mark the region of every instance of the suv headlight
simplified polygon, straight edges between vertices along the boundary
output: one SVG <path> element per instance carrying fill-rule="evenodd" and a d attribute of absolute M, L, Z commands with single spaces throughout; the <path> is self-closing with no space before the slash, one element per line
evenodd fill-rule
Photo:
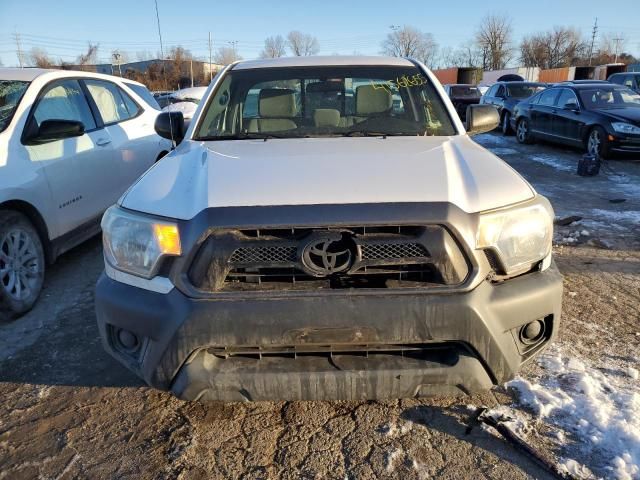
<path fill-rule="evenodd" d="M 631 124 L 622 122 L 613 122 L 611 125 L 614 130 L 619 133 L 630 134 L 636 134 L 640 135 L 640 127 L 635 126 Z"/>
<path fill-rule="evenodd" d="M 110 265 L 118 270 L 146 278 L 151 278 L 156 274 L 161 259 L 165 256 L 177 256 L 181 254 L 181 247 L 178 226 L 174 223 L 159 220 L 139 214 L 134 214 L 112 205 L 104 214 L 101 225 L 103 233 L 103 242 L 105 259 Z"/>
<path fill-rule="evenodd" d="M 553 229 L 553 210 L 547 199 L 543 197 L 539 197 L 536 203 L 525 206 L 487 212 L 480 215 L 479 226 L 477 236 L 477 248 L 492 249 L 496 252 L 505 270 L 508 275 L 523 273 L 531 268 L 533 264 L 547 257 L 551 252 Z"/>

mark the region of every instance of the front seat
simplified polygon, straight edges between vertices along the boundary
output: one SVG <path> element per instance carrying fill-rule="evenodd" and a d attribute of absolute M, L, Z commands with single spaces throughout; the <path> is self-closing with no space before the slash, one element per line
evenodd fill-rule
<path fill-rule="evenodd" d="M 296 110 L 295 95 L 293 90 L 289 89 L 268 88 L 261 90 L 259 95 L 258 110 L 259 118 L 250 119 L 248 127 L 248 131 L 252 133 L 259 132 L 275 132 L 296 129 L 297 125 L 293 119 L 296 115 Z"/>
<path fill-rule="evenodd" d="M 371 116 L 380 116 L 388 113 L 392 107 L 392 96 L 385 86 L 381 85 L 361 85 L 356 88 L 356 109 L 355 122 L 363 121 Z"/>

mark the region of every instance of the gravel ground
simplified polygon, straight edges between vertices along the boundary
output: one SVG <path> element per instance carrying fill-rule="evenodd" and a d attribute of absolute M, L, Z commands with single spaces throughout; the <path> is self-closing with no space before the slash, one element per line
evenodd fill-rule
<path fill-rule="evenodd" d="M 48 274 L 43 297 L 35 309 L 23 318 L 0 326 L 0 479 L 43 478 L 341 478 L 471 478 L 550 478 L 546 472 L 495 434 L 474 424 L 470 405 L 502 406 L 517 403 L 517 398 L 502 387 L 475 397 L 379 402 L 302 402 L 204 405 L 179 401 L 165 393 L 151 390 L 102 351 L 95 322 L 92 288 L 102 268 L 100 239 L 94 239 L 63 256 Z M 640 293 L 640 164 L 628 159 L 610 162 L 599 177 L 584 179 L 573 174 L 580 153 L 543 145 L 519 146 L 514 139 L 491 134 L 477 139 L 522 173 L 542 193 L 549 196 L 559 217 L 582 216 L 580 222 L 558 227 L 554 251 L 558 265 L 565 276 L 564 312 L 558 347 L 614 379 L 630 367 L 639 368 Z M 553 423 L 531 421 L 527 439 L 552 461 L 570 455 L 596 472 L 604 470 L 579 449 L 579 437 L 558 442 Z M 542 368 L 534 362 L 521 373 L 526 380 L 540 377 Z M 527 419 L 528 409 L 515 407 Z"/>

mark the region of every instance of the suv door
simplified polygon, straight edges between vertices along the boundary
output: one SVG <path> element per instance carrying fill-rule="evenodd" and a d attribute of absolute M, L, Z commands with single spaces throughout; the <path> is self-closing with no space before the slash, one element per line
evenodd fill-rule
<path fill-rule="evenodd" d="M 73 120 L 83 122 L 86 131 L 82 136 L 53 141 L 42 144 L 24 146 L 32 162 L 41 162 L 51 191 L 60 232 L 65 233 L 101 215 L 105 209 L 116 201 L 118 197 L 113 193 L 119 183 L 119 178 L 113 167 L 113 153 L 110 136 L 92 112 L 82 87 L 77 79 L 64 79 L 49 83 L 42 89 L 31 112 L 25 129 L 33 127 L 33 123 L 38 126 L 45 120 Z"/>
<path fill-rule="evenodd" d="M 577 97 L 571 89 L 563 88 L 558 96 L 554 105 L 552 127 L 552 134 L 560 139 L 569 143 L 581 143 L 581 137 L 580 133 L 584 124 L 583 118 Z"/>
<path fill-rule="evenodd" d="M 84 82 L 98 110 L 106 128 L 112 140 L 115 157 L 114 167 L 119 173 L 121 181 L 116 193 L 118 198 L 156 161 L 159 151 L 160 139 L 155 133 L 148 116 L 143 114 L 144 110 L 124 90 L 114 83 L 105 80 L 85 79 Z"/>
<path fill-rule="evenodd" d="M 559 89 L 555 89 L 551 88 L 544 91 L 540 94 L 537 102 L 532 106 L 531 113 L 531 131 L 535 134 L 550 135 L 552 131 L 553 114 L 555 102 Z"/>

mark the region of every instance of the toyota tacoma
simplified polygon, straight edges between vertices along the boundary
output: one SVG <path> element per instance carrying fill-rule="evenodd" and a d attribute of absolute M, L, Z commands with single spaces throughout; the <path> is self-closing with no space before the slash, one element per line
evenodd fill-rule
<path fill-rule="evenodd" d="M 161 113 L 155 123 L 157 133 L 176 142 L 177 148 L 140 178 L 102 218 L 105 269 L 96 286 L 96 304 L 99 329 L 107 351 L 152 386 L 188 400 L 217 401 L 374 399 L 466 394 L 510 380 L 523 364 L 542 351 L 557 334 L 561 311 L 562 279 L 551 257 L 553 213 L 550 203 L 504 162 L 474 142 L 469 136 L 495 128 L 499 119 L 494 106 L 476 105 L 468 107 L 466 129 L 437 80 L 423 64 L 402 58 L 336 56 L 247 61 L 230 64 L 213 79 L 186 132 L 180 112 Z"/>

